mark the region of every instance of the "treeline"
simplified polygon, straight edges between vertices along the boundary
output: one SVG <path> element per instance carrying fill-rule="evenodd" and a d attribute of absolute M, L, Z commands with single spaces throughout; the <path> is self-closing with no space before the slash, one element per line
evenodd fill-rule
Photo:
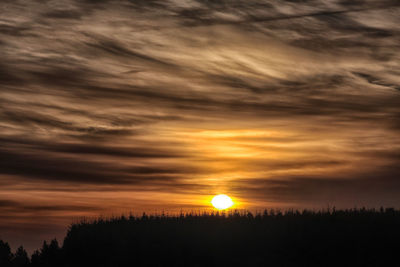
<path fill-rule="evenodd" d="M 8 243 L 0 240 L 0 267 L 26 267 L 55 266 L 53 267 L 61 266 L 65 266 L 62 248 L 60 248 L 56 238 L 49 243 L 48 244 L 45 240 L 41 249 L 36 251 L 29 257 L 25 249 L 21 246 L 12 254 L 11 249 Z"/>
<path fill-rule="evenodd" d="M 13 255 L 7 243 L 0 241 L 0 266 L 36 266 L 85 267 L 96 266 L 113 267 L 136 266 L 353 266 L 392 266 L 393 262 L 399 263 L 398 251 L 400 236 L 400 211 L 389 208 L 380 210 L 368 209 L 313 211 L 295 211 L 291 210 L 283 212 L 271 210 L 253 214 L 249 212 L 182 214 L 175 216 L 160 215 L 122 216 L 117 218 L 86 220 L 71 225 L 60 248 L 56 240 L 46 243 L 29 258 L 21 246 Z"/>

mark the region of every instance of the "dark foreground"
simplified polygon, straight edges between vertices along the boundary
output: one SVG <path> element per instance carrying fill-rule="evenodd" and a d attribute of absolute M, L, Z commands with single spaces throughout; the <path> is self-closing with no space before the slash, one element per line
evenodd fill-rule
<path fill-rule="evenodd" d="M 400 264 L 398 253 L 400 242 L 400 211 L 392 209 L 370 210 L 355 210 L 320 212 L 298 211 L 281 213 L 270 211 L 255 215 L 248 213 L 185 215 L 173 217 L 161 216 L 124 217 L 80 223 L 71 226 L 61 248 L 54 239 L 50 244 L 44 243 L 43 247 L 29 259 L 22 247 L 13 254 L 9 251 L 8 244 L 0 241 L 0 267 L 13 266 L 72 266 L 76 267 L 85 266 L 235 266 L 390 266 Z"/>

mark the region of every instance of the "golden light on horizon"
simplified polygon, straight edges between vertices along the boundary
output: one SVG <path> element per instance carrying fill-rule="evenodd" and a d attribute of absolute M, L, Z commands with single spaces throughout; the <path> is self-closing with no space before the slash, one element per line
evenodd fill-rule
<path fill-rule="evenodd" d="M 217 209 L 221 210 L 226 209 L 234 205 L 234 203 L 230 197 L 224 194 L 221 194 L 214 196 L 212 200 L 211 201 L 212 205 Z"/>

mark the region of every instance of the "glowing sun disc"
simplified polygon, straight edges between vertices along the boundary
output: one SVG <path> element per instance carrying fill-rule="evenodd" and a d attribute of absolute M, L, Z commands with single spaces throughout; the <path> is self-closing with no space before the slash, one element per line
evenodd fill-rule
<path fill-rule="evenodd" d="M 222 194 L 214 196 L 211 202 L 213 206 L 217 209 L 221 209 L 220 210 L 229 208 L 230 207 L 234 204 L 231 198 L 228 196 L 224 194 Z"/>

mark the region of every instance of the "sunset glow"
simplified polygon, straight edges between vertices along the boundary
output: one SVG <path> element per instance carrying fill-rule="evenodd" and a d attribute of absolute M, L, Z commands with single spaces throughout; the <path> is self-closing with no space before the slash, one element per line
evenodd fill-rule
<path fill-rule="evenodd" d="M 32 1 L 14 0 L 0 3 L 0 234 L 13 244 L 25 244 L 30 248 L 37 248 L 45 238 L 61 237 L 66 226 L 78 218 L 133 213 L 173 213 L 232 208 L 255 210 L 266 208 L 305 208 L 318 209 L 333 206 L 339 208 L 391 206 L 400 208 L 400 61 L 399 44 L 400 6 L 397 1 L 346 1 L 332 0 L 310 1 L 249 0 L 237 1 L 165 0 L 140 1 L 86 0 Z M 220 195 L 211 200 L 218 192 L 232 196 Z"/>

